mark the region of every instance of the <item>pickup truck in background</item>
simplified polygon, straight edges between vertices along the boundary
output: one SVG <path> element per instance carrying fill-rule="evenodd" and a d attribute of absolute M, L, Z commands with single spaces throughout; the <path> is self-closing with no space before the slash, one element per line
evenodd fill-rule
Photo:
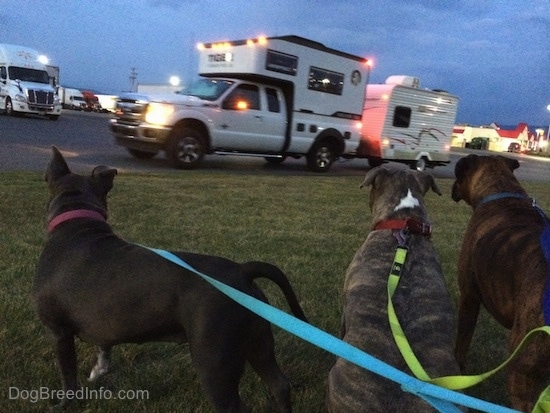
<path fill-rule="evenodd" d="M 276 37 L 199 45 L 199 80 L 177 94 L 157 95 L 123 94 L 118 98 L 115 116 L 110 125 L 117 144 L 125 147 L 136 158 L 150 158 L 162 150 L 175 168 L 189 169 L 199 167 L 206 154 L 257 156 L 265 158 L 269 162 L 281 163 L 287 157 L 305 157 L 310 171 L 327 172 L 338 157 L 353 157 L 361 140 L 361 120 L 369 67 L 367 59 L 331 49 L 319 43 L 296 36 Z"/>

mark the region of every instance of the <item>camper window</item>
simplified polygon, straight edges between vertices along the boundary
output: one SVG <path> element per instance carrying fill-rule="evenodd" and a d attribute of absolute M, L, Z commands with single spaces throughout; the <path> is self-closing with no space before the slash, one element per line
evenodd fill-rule
<path fill-rule="evenodd" d="M 410 107 L 396 106 L 394 113 L 393 122 L 393 126 L 396 127 L 408 128 L 410 124 L 411 116 L 412 111 Z"/>
<path fill-rule="evenodd" d="M 295 76 L 297 72 L 298 57 L 291 55 L 272 50 L 267 50 L 266 69 L 272 71 L 273 71 L 290 75 Z"/>
<path fill-rule="evenodd" d="M 308 88 L 311 90 L 334 94 L 338 95 L 342 95 L 343 86 L 344 80 L 344 75 L 340 73 L 334 72 L 328 70 L 315 67 L 310 67 L 309 83 Z"/>

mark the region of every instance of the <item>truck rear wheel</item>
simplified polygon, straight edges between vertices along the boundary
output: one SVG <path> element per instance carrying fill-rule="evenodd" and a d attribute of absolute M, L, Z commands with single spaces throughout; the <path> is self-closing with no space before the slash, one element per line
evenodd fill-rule
<path fill-rule="evenodd" d="M 168 159 L 173 167 L 180 169 L 192 169 L 196 168 L 202 163 L 205 153 L 205 144 L 203 136 L 198 132 L 191 128 L 181 128 L 183 129 L 176 130 L 168 145 L 167 152 Z"/>
<path fill-rule="evenodd" d="M 316 172 L 327 172 L 336 158 L 336 155 L 334 145 L 328 141 L 322 140 L 314 143 L 307 155 L 307 165 L 310 170 Z"/>

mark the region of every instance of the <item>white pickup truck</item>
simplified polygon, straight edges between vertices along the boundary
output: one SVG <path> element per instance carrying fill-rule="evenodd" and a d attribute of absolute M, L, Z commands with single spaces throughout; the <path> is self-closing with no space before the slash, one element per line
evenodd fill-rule
<path fill-rule="evenodd" d="M 214 154 L 260 156 L 271 162 L 281 162 L 287 157 L 306 157 L 308 168 L 318 172 L 326 172 L 339 156 L 354 156 L 360 142 L 361 120 L 368 67 L 366 59 L 327 48 L 320 43 L 294 36 L 277 37 L 201 46 L 200 79 L 178 94 L 160 95 L 125 94 L 119 97 L 115 116 L 110 125 L 117 144 L 124 146 L 136 158 L 149 158 L 164 150 L 173 167 L 189 169 L 199 166 L 205 154 Z"/>

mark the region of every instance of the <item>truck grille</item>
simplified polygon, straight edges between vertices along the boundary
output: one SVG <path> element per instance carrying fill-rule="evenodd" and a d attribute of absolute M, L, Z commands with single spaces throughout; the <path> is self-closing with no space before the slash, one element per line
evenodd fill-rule
<path fill-rule="evenodd" d="M 137 126 L 140 122 L 144 120 L 145 115 L 147 108 L 147 103 L 131 99 L 120 98 L 117 102 L 116 107 L 116 118 L 119 125 L 123 124 Z"/>
<path fill-rule="evenodd" d="M 54 93 L 45 91 L 37 90 L 28 90 L 28 100 L 29 104 L 46 105 L 54 105 Z"/>

